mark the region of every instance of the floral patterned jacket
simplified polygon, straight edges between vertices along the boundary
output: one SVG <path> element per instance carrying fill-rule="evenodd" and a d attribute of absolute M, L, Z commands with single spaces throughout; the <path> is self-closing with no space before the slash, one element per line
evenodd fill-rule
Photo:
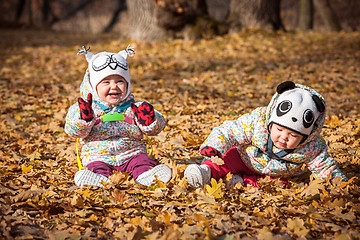
<path fill-rule="evenodd" d="M 85 166 L 94 161 L 101 161 L 115 166 L 119 166 L 126 162 L 132 157 L 139 154 L 147 154 L 146 147 L 142 141 L 143 134 L 150 136 L 156 135 L 162 131 L 166 124 L 165 120 L 161 113 L 155 110 L 155 121 L 148 126 L 144 126 L 138 123 L 130 107 L 130 101 L 134 101 L 134 96 L 131 94 L 124 100 L 115 106 L 110 106 L 101 100 L 93 93 L 93 89 L 89 82 L 89 74 L 87 70 L 80 88 L 81 97 L 86 98 L 89 92 L 93 94 L 93 100 L 92 107 L 94 111 L 95 118 L 90 122 L 86 122 L 80 118 L 80 110 L 77 102 L 69 108 L 66 118 L 65 131 L 69 136 L 76 138 L 80 138 L 82 144 L 81 157 L 83 166 Z M 124 121 L 102 121 L 101 116 L 110 111 L 114 111 L 121 112 L 124 116 Z M 134 103 L 138 106 L 143 102 Z"/>
<path fill-rule="evenodd" d="M 346 177 L 339 169 L 335 161 L 328 153 L 328 148 L 324 139 L 320 134 L 325 120 L 326 110 L 318 117 L 311 133 L 306 140 L 302 143 L 292 152 L 281 158 L 275 158 L 267 153 L 267 146 L 269 135 L 268 127 L 269 119 L 274 110 L 279 95 L 277 92 L 272 98 L 268 106 L 257 108 L 250 113 L 244 115 L 233 121 L 225 121 L 220 127 L 215 127 L 200 148 L 201 149 L 207 146 L 213 147 L 223 156 L 231 147 L 236 146 L 243 162 L 251 169 L 258 173 L 272 176 L 285 177 L 295 176 L 304 173 L 301 166 L 305 163 L 308 169 L 314 174 L 315 178 L 321 179 L 325 178 L 330 174 L 334 177 L 340 177 L 346 181 Z M 325 105 L 325 100 L 318 92 L 311 88 L 296 83 L 296 87 L 302 88 L 320 97 Z M 273 152 L 279 151 L 274 147 Z"/>

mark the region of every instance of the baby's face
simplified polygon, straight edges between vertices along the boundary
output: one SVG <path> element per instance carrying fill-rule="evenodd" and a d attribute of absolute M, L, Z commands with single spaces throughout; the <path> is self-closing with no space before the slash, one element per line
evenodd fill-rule
<path fill-rule="evenodd" d="M 98 95 L 100 99 L 112 105 L 114 105 L 118 103 L 126 97 L 127 89 L 127 83 L 125 79 L 122 76 L 118 75 L 110 75 L 102 80 L 96 87 L 96 90 Z"/>
<path fill-rule="evenodd" d="M 303 136 L 289 129 L 274 123 L 270 125 L 270 137 L 276 147 L 280 149 L 293 149 L 297 147 L 300 143 L 303 138 Z"/>

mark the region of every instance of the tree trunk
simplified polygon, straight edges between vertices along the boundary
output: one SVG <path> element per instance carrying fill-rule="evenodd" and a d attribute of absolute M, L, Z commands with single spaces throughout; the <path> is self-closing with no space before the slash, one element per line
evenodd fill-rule
<path fill-rule="evenodd" d="M 335 13 L 332 9 L 328 0 L 314 0 L 314 4 L 316 9 L 319 13 L 327 29 L 333 31 L 340 31 L 341 29 L 341 27 Z"/>
<path fill-rule="evenodd" d="M 250 0 L 252 1 L 244 0 L 231 0 L 230 7 L 230 12 L 229 21 L 231 26 L 230 29 L 231 32 L 236 32 L 243 28 L 251 27 L 255 27 L 264 28 L 270 27 L 274 30 L 285 29 L 282 23 L 280 15 L 280 4 L 281 0 Z"/>
<path fill-rule="evenodd" d="M 68 19 L 76 15 L 76 14 L 84 9 L 85 9 L 85 7 L 91 4 L 94 0 L 84 0 L 74 8 L 72 9 L 68 9 L 68 10 L 65 15 L 60 17 L 54 16 L 54 17 L 49 24 L 51 26 L 52 26 L 56 23 L 60 21 Z"/>
<path fill-rule="evenodd" d="M 313 5 L 312 0 L 300 0 L 300 4 L 299 23 L 299 29 L 304 30 L 312 29 L 313 27 Z"/>
<path fill-rule="evenodd" d="M 208 8 L 207 10 L 209 14 L 209 16 L 219 22 L 225 22 L 227 17 L 228 17 L 230 10 L 230 0 L 206 0 L 206 3 Z"/>
<path fill-rule="evenodd" d="M 26 0 L 19 0 L 19 3 L 17 7 L 15 21 L 17 23 L 19 22 L 23 12 L 26 6 Z"/>
<path fill-rule="evenodd" d="M 163 39 L 167 37 L 167 34 L 165 29 L 159 27 L 157 19 L 155 16 L 155 6 L 152 0 L 127 0 L 127 5 L 130 25 L 126 35 L 131 38 L 137 40 L 142 40 L 151 42 Z"/>
<path fill-rule="evenodd" d="M 117 22 L 121 13 L 122 12 L 126 10 L 127 10 L 126 1 L 127 0 L 118 0 L 118 5 L 115 11 L 111 20 L 108 25 L 104 28 L 103 32 L 110 32 L 114 26 Z"/>

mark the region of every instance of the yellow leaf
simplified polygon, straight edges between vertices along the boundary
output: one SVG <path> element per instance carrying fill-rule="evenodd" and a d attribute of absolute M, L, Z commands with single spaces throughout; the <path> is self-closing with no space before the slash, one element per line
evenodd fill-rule
<path fill-rule="evenodd" d="M 206 218 L 203 216 L 197 213 L 194 213 L 193 215 L 195 220 L 199 223 L 202 224 L 203 222 L 206 226 L 208 225 L 208 221 L 207 218 Z"/>
<path fill-rule="evenodd" d="M 185 177 L 183 178 L 179 181 L 177 185 L 181 188 L 184 189 L 186 189 L 188 185 L 187 183 L 187 179 Z"/>
<path fill-rule="evenodd" d="M 212 196 L 216 198 L 220 198 L 221 196 L 221 191 L 222 179 L 219 180 L 219 183 L 217 183 L 217 182 L 213 177 L 211 180 L 211 186 L 207 185 L 204 187 L 206 187 L 206 191 L 207 195 Z"/>
<path fill-rule="evenodd" d="M 133 217 L 135 218 L 131 218 L 130 222 L 135 225 L 138 226 L 142 225 L 143 223 L 142 219 L 138 216 Z"/>
<path fill-rule="evenodd" d="M 32 165 L 26 166 L 27 165 L 23 165 L 21 166 L 22 172 L 22 173 L 26 173 L 25 174 L 30 172 L 31 170 L 32 168 L 33 170 L 33 166 Z"/>
<path fill-rule="evenodd" d="M 164 212 L 163 220 L 165 224 L 165 225 L 169 225 L 172 223 L 170 221 L 171 217 L 170 213 L 167 211 Z"/>

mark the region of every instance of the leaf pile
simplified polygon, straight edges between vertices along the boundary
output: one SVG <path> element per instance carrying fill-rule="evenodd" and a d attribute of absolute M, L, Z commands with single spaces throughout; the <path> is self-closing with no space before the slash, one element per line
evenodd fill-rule
<path fill-rule="evenodd" d="M 115 52 L 124 49 L 131 41 L 111 35 L 96 36 L 92 35 L 9 30 L 1 30 L 0 69 L 0 150 L 0 238 L 15 239 L 242 239 L 359 239 L 360 195 L 359 187 L 360 167 L 360 33 L 324 33 L 307 32 L 295 33 L 276 33 L 254 30 L 212 39 L 189 42 L 174 40 L 156 44 L 134 43 L 136 55 L 129 59 L 133 92 L 137 100 L 147 100 L 167 118 L 167 128 L 157 136 L 144 138 L 150 156 L 170 166 L 173 170 L 173 179 L 166 185 L 159 181 L 147 188 L 136 184 L 127 173 L 117 173 L 111 177 L 112 183 L 102 188 L 91 187 L 77 188 L 72 179 L 77 169 L 74 140 L 64 133 L 65 116 L 70 105 L 76 101 L 86 64 L 84 57 L 76 55 L 77 49 L 84 45 L 91 46 L 91 51 L 95 53 L 105 50 Z M 289 185 L 285 188 L 282 182 L 266 178 L 260 181 L 259 188 L 238 186 L 226 188 L 229 176 L 202 189 L 195 189 L 187 185 L 183 173 L 187 164 L 201 162 L 199 147 L 213 128 L 226 120 L 233 120 L 259 106 L 266 106 L 279 83 L 288 79 L 313 87 L 325 96 L 328 106 L 328 115 L 323 132 L 331 154 L 338 162 L 341 169 L 350 180 L 346 183 L 335 180 L 311 180 L 309 175 L 289 180 Z"/>

